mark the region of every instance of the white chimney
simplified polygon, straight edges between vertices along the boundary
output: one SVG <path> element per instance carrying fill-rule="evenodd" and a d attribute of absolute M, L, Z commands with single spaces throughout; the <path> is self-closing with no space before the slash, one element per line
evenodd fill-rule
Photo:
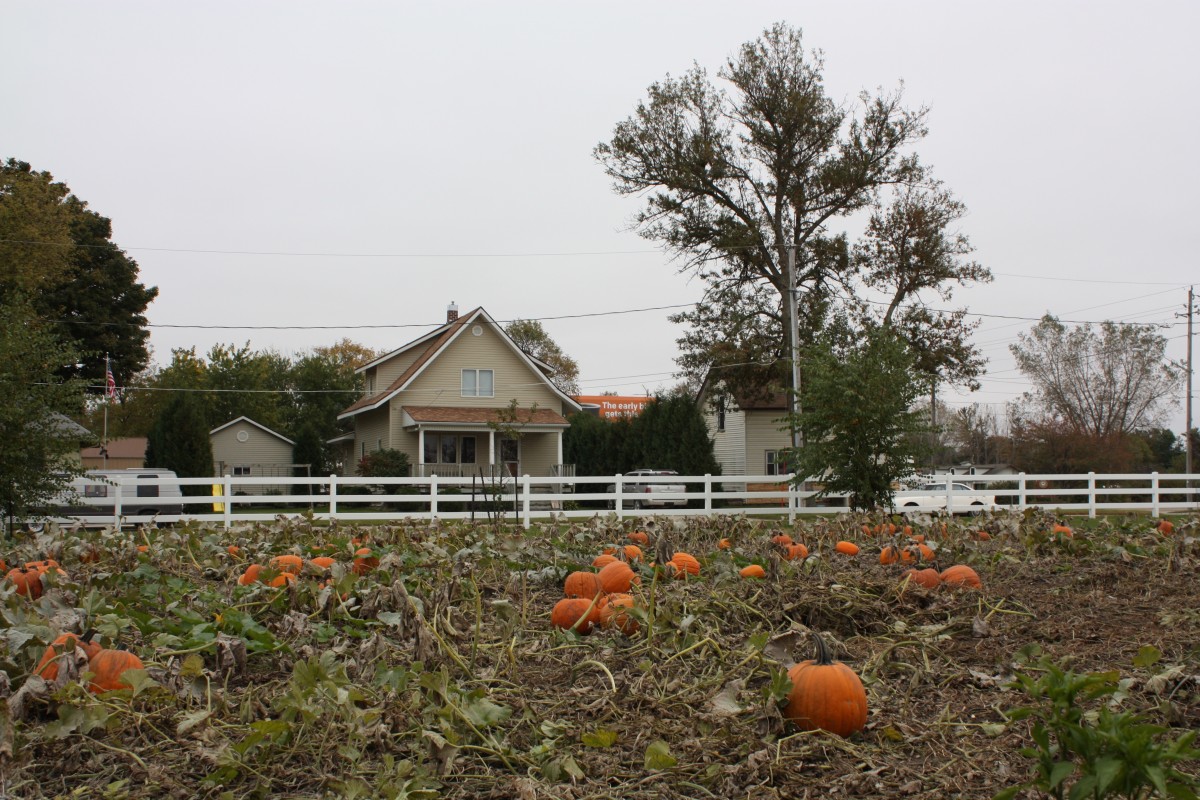
<path fill-rule="evenodd" d="M 447 308 L 447 323 L 456 321 L 458 318 L 458 307 L 452 300 L 451 303 Z"/>

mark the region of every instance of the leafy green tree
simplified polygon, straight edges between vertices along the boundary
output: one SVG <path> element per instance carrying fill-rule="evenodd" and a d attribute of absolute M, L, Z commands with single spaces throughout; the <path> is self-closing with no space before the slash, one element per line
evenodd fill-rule
<path fill-rule="evenodd" d="M 551 338 L 538 320 L 514 320 L 505 326 L 505 331 L 523 352 L 551 366 L 555 371 L 550 377 L 551 382 L 567 395 L 579 394 L 578 378 L 579 370 L 577 362 L 562 351 L 558 344 Z"/>
<path fill-rule="evenodd" d="M 394 449 L 384 448 L 369 453 L 360 460 L 357 471 L 360 476 L 367 477 L 406 477 L 410 475 L 411 466 L 408 454 Z"/>
<path fill-rule="evenodd" d="M 578 412 L 570 417 L 570 426 L 564 433 L 563 445 L 565 462 L 574 464 L 578 475 L 612 475 L 625 472 L 632 468 L 633 459 L 626 456 L 630 437 L 631 423 L 628 419 L 607 420 L 585 412 Z"/>
<path fill-rule="evenodd" d="M 916 359 L 905 342 L 891 331 L 877 330 L 864 340 L 848 337 L 844 327 L 831 329 L 806 351 L 805 360 L 809 367 L 803 411 L 794 418 L 805 442 L 798 452 L 790 453 L 799 481 L 808 480 L 823 483 L 821 494 L 848 493 L 853 507 L 863 509 L 891 506 L 894 494 L 893 483 L 914 473 L 926 424 L 922 415 L 912 410 L 922 385 L 911 377 Z"/>
<path fill-rule="evenodd" d="M 853 282 L 857 266 L 843 232 L 831 229 L 832 223 L 873 206 L 882 187 L 920 183 L 929 177 L 907 149 L 926 135 L 925 109 L 906 110 L 900 92 L 861 93 L 859 109 L 833 99 L 825 90 L 821 55 L 804 50 L 800 31 L 780 23 L 743 45 L 718 73 L 719 87 L 701 66 L 650 85 L 647 98 L 594 152 L 619 193 L 646 198 L 635 222 L 644 238 L 661 243 L 706 284 L 706 296 L 696 309 L 673 318 L 693 327 L 697 337 L 685 337 L 684 346 L 717 346 L 732 316 L 739 330 L 738 342 L 757 329 L 769 338 L 748 352 L 726 348 L 693 352 L 696 358 L 681 364 L 702 373 L 716 363 L 729 369 L 730 384 L 743 387 L 758 371 L 739 367 L 760 362 L 754 351 L 773 353 L 772 362 L 784 351 L 789 319 L 798 309 L 782 299 L 799 290 L 799 320 L 814 322 L 817 330 L 827 310 Z M 788 285 L 786 264 L 793 248 L 797 259 L 794 285 Z"/>
<path fill-rule="evenodd" d="M 63 377 L 82 377 L 99 393 L 104 385 L 106 352 L 117 383 L 124 386 L 133 376 L 145 368 L 149 360 L 146 309 L 159 291 L 138 282 L 138 265 L 111 241 L 112 221 L 96 213 L 47 172 L 34 172 L 28 164 L 10 158 L 0 169 L 0 272 L 8 276 L 0 281 L 0 300 L 11 287 L 33 293 L 36 314 L 61 326 L 60 335 L 78 349 L 80 366 L 64 366 L 59 370 Z"/>
<path fill-rule="evenodd" d="M 76 353 L 59 339 L 52 328 L 37 318 L 31 306 L 10 294 L 8 302 L 0 302 L 0 442 L 0 510 L 11 532 L 16 519 L 46 504 L 69 483 L 72 476 L 80 471 L 67 456 L 78 451 L 80 438 L 75 427 L 65 416 L 78 413 L 83 390 L 82 381 L 60 379 L 59 371 L 63 364 L 73 363 Z"/>
<path fill-rule="evenodd" d="M 177 392 L 167 402 L 148 437 L 146 456 L 146 466 L 173 470 L 179 477 L 207 477 L 214 475 L 214 464 L 209 433 L 210 429 L 202 400 L 194 392 Z M 190 486 L 185 488 L 185 494 L 204 494 L 204 486 Z"/>

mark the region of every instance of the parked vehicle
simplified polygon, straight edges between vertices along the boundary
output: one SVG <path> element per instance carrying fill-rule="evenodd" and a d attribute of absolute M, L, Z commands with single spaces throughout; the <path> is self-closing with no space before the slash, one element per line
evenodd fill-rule
<path fill-rule="evenodd" d="M 686 493 L 686 484 L 663 481 L 652 482 L 638 479 L 653 477 L 678 477 L 676 470 L 662 469 L 637 469 L 624 474 L 622 483 L 623 501 L 623 508 L 667 508 L 672 507 L 683 508 L 687 506 L 687 499 L 683 497 L 664 498 L 659 495 L 670 493 Z M 616 493 L 616 484 L 610 484 L 606 490 L 611 493 Z M 609 508 L 616 508 L 616 498 L 608 502 Z"/>
<path fill-rule="evenodd" d="M 893 511 L 901 513 L 914 513 L 947 510 L 947 482 L 928 482 L 921 484 L 913 490 L 917 494 L 899 493 L 894 500 Z M 998 508 L 995 496 L 982 494 L 980 490 L 963 483 L 950 483 L 950 491 L 953 495 L 952 508 L 954 512 L 978 515 L 986 511 L 994 511 Z"/>
<path fill-rule="evenodd" d="M 122 517 L 154 517 L 163 522 L 175 522 L 183 511 L 181 488 L 175 472 L 163 469 L 126 469 L 122 470 L 93 470 L 73 479 L 69 487 L 58 496 L 52 505 L 43 510 L 43 516 L 61 524 L 80 522 L 87 524 L 106 524 L 115 515 L 118 495 L 120 499 L 120 513 Z M 37 520 L 26 525 L 33 530 L 40 530 L 44 523 Z"/>

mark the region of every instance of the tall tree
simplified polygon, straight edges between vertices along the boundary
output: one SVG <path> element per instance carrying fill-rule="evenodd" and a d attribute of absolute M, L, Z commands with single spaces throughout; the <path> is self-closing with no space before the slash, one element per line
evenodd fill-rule
<path fill-rule="evenodd" d="M 804 50 L 800 31 L 778 23 L 741 48 L 718 73 L 729 91 L 716 87 L 702 66 L 650 86 L 647 99 L 594 152 L 620 194 L 646 196 L 646 205 L 635 220 L 642 235 L 665 246 L 682 260 L 682 270 L 695 272 L 709 287 L 703 306 L 751 307 L 755 298 L 774 331 L 775 351 L 783 350 L 788 319 L 797 309 L 782 299 L 799 289 L 801 318 L 817 316 L 837 286 L 848 284 L 851 265 L 844 238 L 828 229 L 830 222 L 871 206 L 881 185 L 919 181 L 923 173 L 915 157 L 903 152 L 926 134 L 924 109 L 905 110 L 900 92 L 861 95 L 858 112 L 832 99 L 825 90 L 821 55 Z M 795 248 L 796 270 L 793 286 L 786 279 L 788 252 Z M 700 326 L 707 320 L 699 313 L 679 315 L 680 321 Z"/>
<path fill-rule="evenodd" d="M 1179 403 L 1174 394 L 1179 387 L 1180 367 L 1166 358 L 1166 339 L 1149 326 L 1122 325 L 1107 321 L 1097 326 L 1085 324 L 1069 328 L 1048 314 L 1027 334 L 1020 334 L 1018 343 L 1009 346 L 1022 373 L 1032 382 L 1034 389 L 1023 397 L 1027 418 L 1051 427 L 1061 424 L 1070 433 L 1102 438 L 1117 436 L 1154 427 L 1167 409 Z"/>
<path fill-rule="evenodd" d="M 11 531 L 14 520 L 47 503 L 68 484 L 74 471 L 67 454 L 78 451 L 80 436 L 66 417 L 78 413 L 82 392 L 82 383 L 76 380 L 63 381 L 58 375 L 61 365 L 74 362 L 75 353 L 59 339 L 51 327 L 37 319 L 30 305 L 11 295 L 7 302 L 0 302 L 0 442 L 0 510 Z"/>
<path fill-rule="evenodd" d="M 846 336 L 844 330 L 825 333 L 804 355 L 810 367 L 805 406 L 796 421 L 805 438 L 805 446 L 791 457 L 800 480 L 817 480 L 823 484 L 822 494 L 847 492 L 854 508 L 867 509 L 892 506 L 894 482 L 913 474 L 920 455 L 927 419 L 912 409 L 921 385 L 911 377 L 916 358 L 907 344 L 893 332 L 879 329 L 862 340 Z"/>
<path fill-rule="evenodd" d="M 560 390 L 569 395 L 579 394 L 578 378 L 579 370 L 577 362 L 561 350 L 560 346 L 551 338 L 538 320 L 514 320 L 505 326 L 506 333 L 522 351 L 534 358 L 545 363 L 555 370 L 550 379 Z"/>
<path fill-rule="evenodd" d="M 36 172 L 26 163 L 11 158 L 0 167 L 0 275 L 0 300 L 11 288 L 33 293 L 36 314 L 61 326 L 61 335 L 77 346 L 80 367 L 66 366 L 61 371 L 62 377 L 82 377 L 98 391 L 104 385 L 106 352 L 119 386 L 146 367 L 149 359 L 146 308 L 157 295 L 157 289 L 138 283 L 138 265 L 111 241 L 111 221 L 91 210 L 48 172 Z"/>
<path fill-rule="evenodd" d="M 202 402 L 196 394 L 191 392 L 180 392 L 173 395 L 163 409 L 148 437 L 146 456 L 146 466 L 173 470 L 179 477 L 205 477 L 214 475 L 214 464 L 209 433 L 210 429 Z M 186 494 L 203 494 L 202 487 L 184 487 L 190 490 Z"/>

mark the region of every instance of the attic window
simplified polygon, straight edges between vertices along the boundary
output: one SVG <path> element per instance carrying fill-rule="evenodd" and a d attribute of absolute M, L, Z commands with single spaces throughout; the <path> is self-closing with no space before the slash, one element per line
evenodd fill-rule
<path fill-rule="evenodd" d="M 720 397 L 717 402 L 716 416 L 718 432 L 724 432 L 726 424 L 726 405 L 724 397 Z"/>
<path fill-rule="evenodd" d="M 461 397 L 494 397 L 494 374 L 492 369 L 463 369 L 461 373 Z"/>

